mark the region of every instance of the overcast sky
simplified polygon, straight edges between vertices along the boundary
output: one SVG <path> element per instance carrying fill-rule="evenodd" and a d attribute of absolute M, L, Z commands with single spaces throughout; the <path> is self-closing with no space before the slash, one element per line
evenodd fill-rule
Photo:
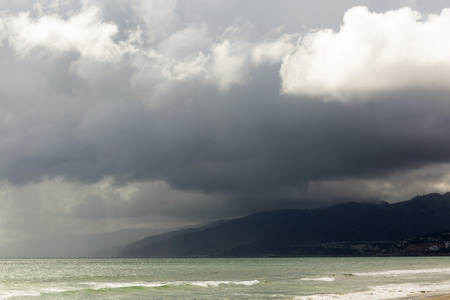
<path fill-rule="evenodd" d="M 240 216 L 265 210 L 321 206 L 340 201 L 382 200 L 392 202 L 410 199 L 418 194 L 450 192 L 450 9 L 447 1 L 424 1 L 226 0 L 86 0 L 82 1 L 56 0 L 0 0 L 0 243 L 43 237 L 110 231 L 131 227 L 165 228 Z"/>

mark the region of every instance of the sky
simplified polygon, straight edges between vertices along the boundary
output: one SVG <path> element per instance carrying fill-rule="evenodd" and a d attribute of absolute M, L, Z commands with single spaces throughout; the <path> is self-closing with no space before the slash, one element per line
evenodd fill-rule
<path fill-rule="evenodd" d="M 84 0 L 80 1 L 56 0 L 0 0 L 0 208 L 0 242 L 7 243 L 32 239 L 114 231 L 125 228 L 170 228 L 241 216 L 265 210 L 318 207 L 345 201 L 385 201 L 393 203 L 431 192 L 450 192 L 450 12 L 448 1 L 428 0 L 419 1 L 231 0 Z"/>

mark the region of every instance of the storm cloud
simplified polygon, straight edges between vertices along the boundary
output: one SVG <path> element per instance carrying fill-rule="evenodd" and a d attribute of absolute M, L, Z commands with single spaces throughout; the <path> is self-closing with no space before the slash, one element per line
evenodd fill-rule
<path fill-rule="evenodd" d="M 54 236 L 77 232 L 98 232 L 129 227 L 170 227 L 236 216 L 269 209 L 318 206 L 335 201 L 352 200 L 404 200 L 419 193 L 448 191 L 450 152 L 449 50 L 450 10 L 438 1 L 340 1 L 337 5 L 319 1 L 238 2 L 200 1 L 91 1 L 31 1 L 1 2 L 0 27 L 0 167 L 2 214 L 1 232 L 4 240 L 42 234 Z"/>

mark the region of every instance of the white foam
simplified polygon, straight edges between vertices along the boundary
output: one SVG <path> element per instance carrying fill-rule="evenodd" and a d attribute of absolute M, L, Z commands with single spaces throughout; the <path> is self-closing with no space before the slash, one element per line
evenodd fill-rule
<path fill-rule="evenodd" d="M 230 284 L 235 285 L 242 285 L 249 286 L 259 284 L 259 281 L 257 280 L 254 280 L 250 281 L 206 281 L 188 282 L 183 284 L 186 284 L 196 286 L 208 287 L 213 286 L 218 286 L 223 284 L 230 285 Z"/>
<path fill-rule="evenodd" d="M 402 275 L 426 274 L 437 273 L 450 274 L 450 268 L 436 268 L 434 269 L 427 269 L 405 270 L 393 270 L 385 271 L 373 272 L 357 273 L 353 273 L 350 275 L 359 276 L 373 276 L 373 277 L 377 276 L 394 277 Z"/>
<path fill-rule="evenodd" d="M 84 284 L 89 286 L 93 286 L 91 287 L 96 290 L 103 289 L 128 288 L 126 287 L 160 287 L 169 285 L 169 283 L 159 282 L 122 282 L 124 283 L 116 282 L 86 282 L 82 284 Z"/>
<path fill-rule="evenodd" d="M 261 283 L 257 280 L 253 280 L 249 281 L 183 281 L 165 282 L 161 281 L 153 282 L 132 282 L 116 283 L 112 283 L 104 282 L 106 283 L 96 282 L 85 282 L 84 284 L 93 286 L 93 289 L 116 288 L 139 287 L 148 287 L 150 288 L 168 286 L 174 286 L 187 285 L 203 287 L 216 287 L 222 285 L 239 285 L 250 286 L 255 285 Z"/>
<path fill-rule="evenodd" d="M 41 293 L 36 291 L 32 291 L 28 292 L 24 291 L 10 291 L 6 292 L 0 292 L 0 299 L 3 300 L 19 297 L 33 297 L 40 296 Z"/>
<path fill-rule="evenodd" d="M 293 299 L 295 300 L 326 300 L 330 299 L 351 300 L 361 300 L 359 299 L 371 300 L 392 299 L 405 297 L 444 292 L 450 291 L 450 281 L 439 283 L 406 284 L 394 284 L 370 287 L 370 290 L 343 294 L 324 294 L 305 296 L 298 296 Z"/>
<path fill-rule="evenodd" d="M 333 277 L 321 277 L 319 278 L 302 278 L 299 280 L 306 281 L 319 281 L 330 282 L 335 281 L 335 278 Z"/>

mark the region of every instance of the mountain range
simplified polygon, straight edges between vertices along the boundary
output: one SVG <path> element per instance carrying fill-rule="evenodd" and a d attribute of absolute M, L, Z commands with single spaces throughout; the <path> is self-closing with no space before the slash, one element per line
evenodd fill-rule
<path fill-rule="evenodd" d="M 427 195 L 419 196 L 407 201 L 390 204 L 385 202 L 375 203 L 365 203 L 351 202 L 318 209 L 288 210 L 281 210 L 259 213 L 240 218 L 216 222 L 202 227 L 179 230 L 153 236 L 137 241 L 127 246 L 120 252 L 119 256 L 124 257 L 232 257 L 285 256 L 293 255 L 288 250 L 300 245 L 335 242 L 376 241 L 383 241 L 403 239 L 430 233 L 450 230 L 450 193 L 442 194 L 433 193 Z"/>

